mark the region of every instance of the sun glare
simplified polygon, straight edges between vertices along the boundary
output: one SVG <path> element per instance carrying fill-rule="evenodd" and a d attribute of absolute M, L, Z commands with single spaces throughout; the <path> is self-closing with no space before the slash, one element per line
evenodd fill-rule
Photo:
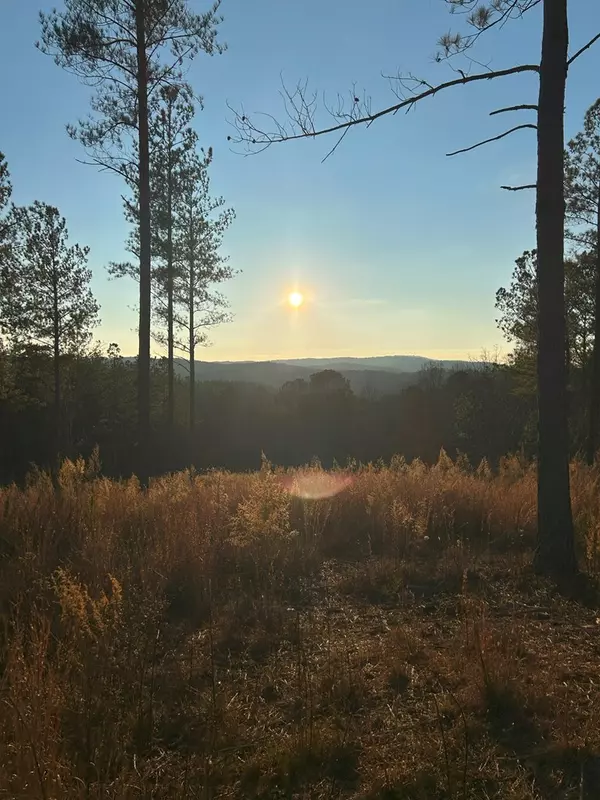
<path fill-rule="evenodd" d="M 299 291 L 295 291 L 290 293 L 288 297 L 288 301 L 291 307 L 295 308 L 299 308 L 304 302 L 304 297 Z"/>

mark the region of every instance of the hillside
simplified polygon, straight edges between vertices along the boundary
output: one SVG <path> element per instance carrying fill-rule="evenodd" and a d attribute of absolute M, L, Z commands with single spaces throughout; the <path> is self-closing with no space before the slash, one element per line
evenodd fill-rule
<path fill-rule="evenodd" d="M 449 370 L 460 368 L 472 369 L 476 362 L 458 361 L 436 361 L 418 356 L 382 356 L 369 358 L 315 358 L 275 361 L 262 361 L 218 362 L 196 361 L 196 381 L 227 381 L 253 383 L 277 389 L 288 381 L 300 379 L 308 380 L 315 372 L 328 369 L 336 370 L 349 380 L 353 390 L 358 393 L 365 391 L 388 393 L 400 390 L 415 381 L 420 371 L 434 365 Z M 186 360 L 178 359 L 176 366 L 177 374 L 183 378 L 188 376 Z"/>
<path fill-rule="evenodd" d="M 280 363 L 310 368 L 311 370 L 320 369 L 352 370 L 372 370 L 394 372 L 405 372 L 414 373 L 433 365 L 440 366 L 446 369 L 469 368 L 478 362 L 449 360 L 437 360 L 415 355 L 388 355 L 370 357 L 316 358 L 288 359 L 276 362 Z"/>

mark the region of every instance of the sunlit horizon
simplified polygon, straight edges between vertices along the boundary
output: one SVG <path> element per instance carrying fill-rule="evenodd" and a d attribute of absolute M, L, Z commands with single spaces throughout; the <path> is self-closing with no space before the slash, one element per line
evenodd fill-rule
<path fill-rule="evenodd" d="M 412 357 L 423 358 L 435 361 L 471 361 L 492 360 L 502 362 L 510 350 L 508 346 L 499 347 L 496 342 L 487 347 L 475 346 L 465 349 L 442 349 L 404 350 L 400 349 L 392 351 L 339 349 L 331 348 L 282 351 L 260 351 L 248 354 L 214 346 L 198 349 L 195 360 L 208 363 L 238 363 L 284 361 L 294 361 L 308 359 L 330 360 L 337 359 L 366 359 L 399 357 Z M 129 348 L 121 348 L 122 357 L 135 358 L 137 354 L 137 342 L 132 342 Z M 160 358 L 166 356 L 166 350 L 159 348 L 153 348 L 151 357 Z M 187 358 L 186 353 L 176 353 L 176 358 Z M 102 338 L 102 344 L 106 346 L 112 340 Z"/>

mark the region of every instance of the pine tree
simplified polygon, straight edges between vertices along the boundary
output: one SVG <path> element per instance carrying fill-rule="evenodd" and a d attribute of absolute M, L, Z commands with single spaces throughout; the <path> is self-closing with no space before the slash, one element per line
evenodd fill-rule
<path fill-rule="evenodd" d="M 537 156 L 536 211 L 538 300 L 538 341 L 537 364 L 538 392 L 538 539 L 534 562 L 537 571 L 559 577 L 572 575 L 577 571 L 570 489 L 565 298 L 564 291 L 564 233 L 565 213 L 564 190 L 564 115 L 566 84 L 568 68 L 568 29 L 567 0 L 546 0 L 543 4 L 543 21 L 537 116 Z"/>
<path fill-rule="evenodd" d="M 153 246 L 152 273 L 154 319 L 157 324 L 152 337 L 167 350 L 168 421 L 171 428 L 174 421 L 174 378 L 175 350 L 183 352 L 188 356 L 188 370 L 190 377 L 190 426 L 195 427 L 195 351 L 198 346 L 207 342 L 206 329 L 231 320 L 227 302 L 221 294 L 213 289 L 214 285 L 232 277 L 234 272 L 219 253 L 223 234 L 236 215 L 231 208 L 214 215 L 224 204 L 223 198 L 210 198 L 208 170 L 212 161 L 212 148 L 206 154 L 198 149 L 198 137 L 190 124 L 195 113 L 191 88 L 183 82 L 162 91 L 155 97 L 151 106 L 150 129 L 151 196 L 153 221 L 152 242 Z M 135 265 L 130 262 L 112 263 L 108 269 L 114 277 L 138 278 Z M 128 219 L 136 224 L 139 205 L 135 196 L 124 201 Z M 139 253 L 139 228 L 134 224 L 127 247 L 135 256 Z"/>
<path fill-rule="evenodd" d="M 55 207 L 36 201 L 31 207 L 15 208 L 12 213 L 14 245 L 11 260 L 3 265 L 0 275 L 0 327 L 16 348 L 40 345 L 50 353 L 53 365 L 55 426 L 57 453 L 63 445 L 61 364 L 64 354 L 79 352 L 88 344 L 92 329 L 98 322 L 98 307 L 90 288 L 91 272 L 87 266 L 89 248 L 69 244 L 66 221 Z"/>
<path fill-rule="evenodd" d="M 574 137 L 568 144 L 565 156 L 565 184 L 567 221 L 576 228 L 569 232 L 570 238 L 594 253 L 595 260 L 594 331 L 594 342 L 592 356 L 592 371 L 590 387 L 588 436 L 586 455 L 589 464 L 593 464 L 599 442 L 600 412 L 600 215 L 600 98 L 588 110 L 585 115 L 583 130 Z"/>
<path fill-rule="evenodd" d="M 511 358 L 512 365 L 517 367 L 523 378 L 528 391 L 535 391 L 535 367 L 538 345 L 538 312 L 537 257 L 536 251 L 526 251 L 516 260 L 509 287 L 500 287 L 496 293 L 496 308 L 499 313 L 497 325 L 514 348 Z M 578 380 L 586 371 L 593 345 L 594 331 L 595 261 L 589 253 L 577 253 L 565 260 L 565 310 L 567 325 L 567 363 L 569 367 L 572 387 L 580 386 L 582 381 Z"/>
<path fill-rule="evenodd" d="M 174 373 L 175 347 L 174 302 L 175 280 L 177 266 L 174 248 L 174 230 L 177 205 L 181 202 L 183 177 L 186 170 L 186 160 L 195 159 L 198 138 L 191 126 L 195 111 L 193 92 L 186 82 L 165 86 L 153 96 L 149 112 L 150 172 L 152 227 L 152 290 L 153 316 L 158 325 L 152 332 L 153 339 L 167 349 L 167 416 L 169 427 L 174 426 Z M 124 198 L 125 216 L 134 225 L 128 241 L 128 249 L 134 256 L 139 257 L 139 195 L 135 190 L 132 197 Z M 138 281 L 138 268 L 130 262 L 109 264 L 109 272 L 115 277 L 127 277 Z"/>
<path fill-rule="evenodd" d="M 151 127 L 151 182 L 153 189 L 153 246 L 156 282 L 156 316 L 166 327 L 166 338 L 160 330 L 155 337 L 167 346 L 167 418 L 170 429 L 174 427 L 174 352 L 175 348 L 174 297 L 176 278 L 176 262 L 174 248 L 174 229 L 177 204 L 182 202 L 182 184 L 185 159 L 193 153 L 197 144 L 197 137 L 190 127 L 194 114 L 191 89 L 184 84 L 165 88 L 161 93 L 161 103 L 153 117 Z"/>
<path fill-rule="evenodd" d="M 40 49 L 54 56 L 56 63 L 74 73 L 96 89 L 91 104 L 94 117 L 68 129 L 71 136 L 82 142 L 91 156 L 91 163 L 115 171 L 123 177 L 139 196 L 139 309 L 138 416 L 140 443 L 146 442 L 150 429 L 150 337 L 151 315 L 151 215 L 149 105 L 153 94 L 160 88 L 180 81 L 182 63 L 196 56 L 201 50 L 209 54 L 223 51 L 216 41 L 217 27 L 221 20 L 218 14 L 219 0 L 204 14 L 191 13 L 187 0 L 65 0 L 64 10 L 41 15 L 42 33 Z"/>
<path fill-rule="evenodd" d="M 220 251 L 223 235 L 235 217 L 233 209 L 223 209 L 224 198 L 211 198 L 208 168 L 212 160 L 212 149 L 203 158 L 193 153 L 187 160 L 176 224 L 177 237 L 176 246 L 178 263 L 175 296 L 176 303 L 175 320 L 179 335 L 175 343 L 177 349 L 187 353 L 189 368 L 189 429 L 194 430 L 196 420 L 195 397 L 195 364 L 196 348 L 207 341 L 207 329 L 229 320 L 228 303 L 221 293 L 214 291 L 212 287 L 231 278 L 234 272 Z"/>

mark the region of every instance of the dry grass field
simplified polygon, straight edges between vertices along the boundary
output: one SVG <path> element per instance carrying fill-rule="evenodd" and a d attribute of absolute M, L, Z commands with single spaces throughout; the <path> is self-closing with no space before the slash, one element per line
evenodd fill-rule
<path fill-rule="evenodd" d="M 387 800 L 600 798 L 600 627 L 593 596 L 584 604 L 534 576 L 530 566 L 535 532 L 535 476 L 533 468 L 511 457 L 493 474 L 485 463 L 475 469 L 442 455 L 435 467 L 395 460 L 391 466 L 356 466 L 326 475 L 315 464 L 295 478 L 266 464 L 256 474 L 181 473 L 159 479 L 143 492 L 135 479 L 118 482 L 99 477 L 95 463 L 65 462 L 58 483 L 43 473 L 32 474 L 26 486 L 0 488 L 0 798 L 324 798 Z M 581 565 L 593 578 L 599 570 L 600 473 L 576 463 L 572 467 L 573 497 Z"/>

